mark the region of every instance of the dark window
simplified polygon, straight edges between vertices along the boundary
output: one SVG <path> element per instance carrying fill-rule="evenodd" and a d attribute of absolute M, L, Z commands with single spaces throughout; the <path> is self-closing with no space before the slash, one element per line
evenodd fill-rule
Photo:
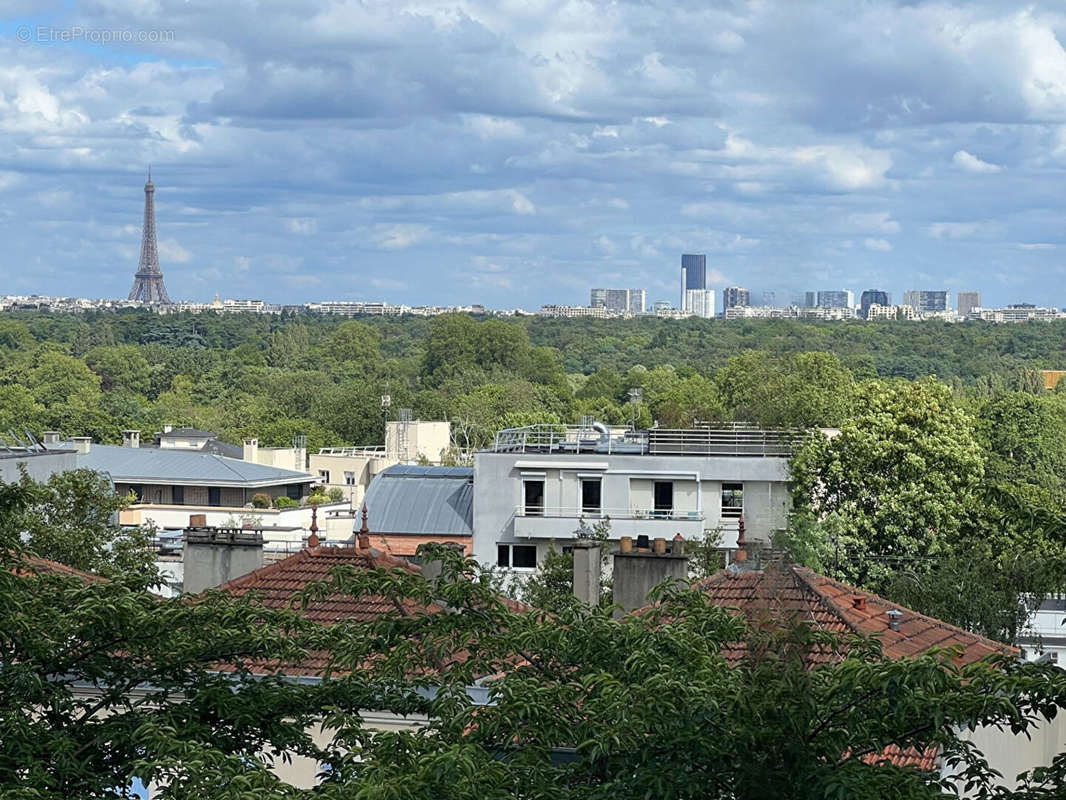
<path fill-rule="evenodd" d="M 208 505 L 213 506 L 221 506 L 221 491 L 219 487 L 208 487 Z"/>
<path fill-rule="evenodd" d="M 740 517 L 743 513 L 743 484 L 739 483 L 722 483 L 721 506 L 721 513 L 723 517 Z"/>
<path fill-rule="evenodd" d="M 668 516 L 672 513 L 674 505 L 673 492 L 673 482 L 669 481 L 654 481 L 654 509 L 657 516 Z"/>
<path fill-rule="evenodd" d="M 172 486 L 172 504 L 179 505 L 184 504 L 184 486 Z"/>
<path fill-rule="evenodd" d="M 524 483 L 524 514 L 527 516 L 542 516 L 544 513 L 544 480 L 526 480 Z"/>
<path fill-rule="evenodd" d="M 143 499 L 143 486 L 139 485 L 131 485 L 130 490 L 135 496 L 137 502 L 141 502 Z"/>
<path fill-rule="evenodd" d="M 512 567 L 517 568 L 524 568 L 531 569 L 536 567 L 537 563 L 537 548 L 533 545 L 512 545 Z"/>
<path fill-rule="evenodd" d="M 581 481 L 582 513 L 600 513 L 602 509 L 602 483 L 600 478 L 594 479 L 585 479 Z"/>
<path fill-rule="evenodd" d="M 522 569 L 534 569 L 537 565 L 537 549 L 535 545 L 514 545 L 498 544 L 498 550 L 497 563 L 499 567 Z"/>
<path fill-rule="evenodd" d="M 290 484 L 286 486 L 286 496 L 291 499 L 295 500 L 299 500 L 302 495 L 301 490 L 302 488 L 300 484 Z"/>

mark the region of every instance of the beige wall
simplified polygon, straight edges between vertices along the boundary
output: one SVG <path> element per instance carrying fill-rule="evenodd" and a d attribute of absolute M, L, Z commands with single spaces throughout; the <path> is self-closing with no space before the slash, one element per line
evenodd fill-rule
<path fill-rule="evenodd" d="M 388 455 L 401 461 L 417 461 L 422 456 L 432 463 L 439 463 L 450 446 L 450 423 L 445 421 L 428 421 L 414 420 L 406 424 L 406 446 L 402 446 L 401 435 L 405 423 L 397 421 L 386 422 L 385 448 Z"/>

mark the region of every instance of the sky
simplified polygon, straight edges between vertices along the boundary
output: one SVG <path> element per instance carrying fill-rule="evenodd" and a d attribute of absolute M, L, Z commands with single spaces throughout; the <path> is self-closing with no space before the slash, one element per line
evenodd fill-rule
<path fill-rule="evenodd" d="M 542 303 L 587 304 L 593 286 L 647 288 L 649 300 L 679 300 L 680 254 L 707 253 L 709 289 L 738 284 L 785 302 L 808 290 L 883 288 L 898 302 L 912 289 L 980 290 L 987 308 L 1019 301 L 1066 307 L 1066 49 L 1066 5 L 1061 2 L 874 0 L 617 0 L 494 0 L 288 2 L 284 0 L 2 0 L 0 21 L 0 293 L 125 297 L 138 263 L 145 169 L 153 168 L 161 266 L 173 299 L 252 298 L 288 303 L 327 299 L 537 309 Z"/>

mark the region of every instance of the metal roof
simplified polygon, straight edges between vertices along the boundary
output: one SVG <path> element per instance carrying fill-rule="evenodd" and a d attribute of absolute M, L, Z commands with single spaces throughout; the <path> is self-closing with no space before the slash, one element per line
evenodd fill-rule
<path fill-rule="evenodd" d="M 114 481 L 137 484 L 166 484 L 253 487 L 314 482 L 314 477 L 305 473 L 276 468 L 196 450 L 156 448 L 138 448 L 93 444 L 87 454 L 78 453 L 76 460 L 78 468 L 86 468 L 109 473 Z"/>
<path fill-rule="evenodd" d="M 369 528 L 376 534 L 394 533 L 472 536 L 473 469 L 464 467 L 447 467 L 395 465 L 381 472 L 372 480 L 365 497 Z"/>

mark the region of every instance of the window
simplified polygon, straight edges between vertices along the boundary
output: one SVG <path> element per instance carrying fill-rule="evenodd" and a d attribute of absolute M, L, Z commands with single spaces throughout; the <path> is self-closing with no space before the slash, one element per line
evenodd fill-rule
<path fill-rule="evenodd" d="M 524 488 L 524 514 L 527 516 L 543 516 L 544 512 L 544 480 L 526 480 L 523 482 Z"/>
<path fill-rule="evenodd" d="M 208 487 L 208 505 L 213 506 L 221 506 L 221 491 L 219 487 Z"/>
<path fill-rule="evenodd" d="M 136 502 L 141 502 L 143 499 L 143 486 L 139 485 L 130 485 L 130 490 L 135 496 Z"/>
<path fill-rule="evenodd" d="M 345 471 L 344 473 L 345 481 L 345 485 L 352 486 L 356 485 L 356 476 L 354 471 Z"/>
<path fill-rule="evenodd" d="M 184 505 L 184 486 L 172 486 L 172 504 L 179 505 Z"/>
<path fill-rule="evenodd" d="M 515 545 L 499 544 L 497 563 L 499 567 L 518 569 L 535 569 L 537 565 L 537 549 L 535 545 Z"/>
<path fill-rule="evenodd" d="M 654 516 L 661 517 L 668 517 L 672 515 L 674 504 L 673 491 L 674 487 L 672 481 L 655 481 L 653 489 L 654 505 Z"/>
<path fill-rule="evenodd" d="M 593 479 L 583 479 L 581 482 L 581 499 L 582 513 L 595 514 L 601 513 L 602 509 L 602 482 L 598 477 Z"/>
<path fill-rule="evenodd" d="M 721 494 L 721 516 L 734 518 L 742 516 L 743 512 L 743 484 L 739 483 L 723 483 Z"/>
<path fill-rule="evenodd" d="M 300 484 L 290 484 L 285 487 L 287 497 L 294 500 L 300 500 L 301 496 L 302 496 Z"/>
<path fill-rule="evenodd" d="M 321 481 L 326 484 L 330 484 L 330 474 L 329 470 L 318 470 L 318 475 Z"/>

